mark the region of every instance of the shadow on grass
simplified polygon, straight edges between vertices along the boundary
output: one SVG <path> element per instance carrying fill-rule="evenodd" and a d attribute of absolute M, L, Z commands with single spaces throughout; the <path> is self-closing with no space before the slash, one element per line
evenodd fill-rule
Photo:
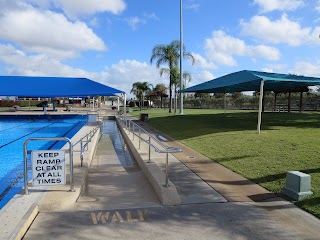
<path fill-rule="evenodd" d="M 223 113 L 215 114 L 181 115 L 158 117 L 151 117 L 150 122 L 151 125 L 164 132 L 176 139 L 179 140 L 215 133 L 219 133 L 235 131 L 255 131 L 257 124 L 257 112 L 237 112 L 235 113 L 229 113 L 225 114 Z M 320 114 L 316 113 L 263 113 L 262 120 L 262 130 L 272 130 L 279 127 L 308 128 L 320 128 Z"/>
<path fill-rule="evenodd" d="M 285 172 L 283 173 L 282 173 L 271 175 L 266 176 L 258 178 L 251 178 L 250 180 L 254 182 L 259 184 L 262 183 L 270 182 L 286 178 L 286 172 Z M 320 173 L 320 168 L 315 168 L 313 169 L 304 169 L 296 170 L 307 174 L 316 173 Z"/>
<path fill-rule="evenodd" d="M 227 157 L 217 158 L 213 159 L 218 162 L 224 162 L 236 160 L 246 159 L 254 157 L 257 157 L 254 155 L 245 155 L 241 156 Z"/>

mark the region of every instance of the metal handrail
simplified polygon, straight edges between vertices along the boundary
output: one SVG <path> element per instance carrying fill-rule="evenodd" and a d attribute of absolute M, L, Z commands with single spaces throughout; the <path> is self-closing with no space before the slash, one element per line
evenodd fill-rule
<path fill-rule="evenodd" d="M 117 116 L 116 118 L 121 124 L 124 127 L 129 131 L 129 135 L 131 132 L 133 135 L 133 139 L 134 141 L 134 136 L 137 136 L 139 139 L 139 148 L 140 150 L 141 141 L 147 143 L 149 147 L 148 152 L 149 157 L 148 162 L 152 161 L 151 160 L 151 147 L 153 147 L 157 153 L 166 153 L 166 161 L 165 174 L 166 172 L 165 186 L 168 187 L 168 170 L 169 164 L 168 157 L 169 153 L 175 153 L 182 152 L 182 149 L 168 146 L 162 142 L 152 135 L 147 131 L 137 124 L 135 123 L 130 119 L 124 116 Z M 148 139 L 144 139 L 141 135 L 141 131 L 147 135 Z M 152 140 L 165 149 L 161 149 L 157 146 L 151 142 Z M 135 126 L 138 127 L 138 135 L 135 131 Z"/>
<path fill-rule="evenodd" d="M 75 143 L 74 142 L 73 147 L 80 143 L 81 143 L 81 140 L 82 142 L 84 138 L 88 138 L 86 137 L 92 133 L 90 133 L 92 130 L 90 132 L 88 133 Z M 102 128 L 100 127 L 104 124 L 103 123 L 99 123 L 93 130 L 94 130 L 97 128 Z"/>
<path fill-rule="evenodd" d="M 99 125 L 94 128 L 95 129 L 90 130 L 90 132 L 80 139 L 77 143 L 72 146 L 74 146 L 80 142 L 80 165 L 82 168 L 83 164 L 83 157 L 85 149 L 87 148 L 88 151 L 88 145 L 91 141 L 96 132 L 100 129 L 100 134 L 101 132 L 101 128 L 103 124 L 101 122 Z M 86 138 L 85 143 L 86 144 L 83 144 L 84 140 L 82 139 Z"/>

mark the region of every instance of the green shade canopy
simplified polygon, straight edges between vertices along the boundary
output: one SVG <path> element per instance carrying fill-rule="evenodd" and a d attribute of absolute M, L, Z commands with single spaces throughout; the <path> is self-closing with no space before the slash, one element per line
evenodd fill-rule
<path fill-rule="evenodd" d="M 254 91 L 259 91 L 261 81 L 264 80 L 264 90 L 268 91 L 286 89 L 290 89 L 290 88 L 310 86 L 320 85 L 320 78 L 317 78 L 287 74 L 271 73 L 254 71 L 244 70 L 237 72 L 233 73 L 211 80 L 183 90 L 180 92 L 188 92 L 211 93 L 227 93 L 231 92 Z"/>

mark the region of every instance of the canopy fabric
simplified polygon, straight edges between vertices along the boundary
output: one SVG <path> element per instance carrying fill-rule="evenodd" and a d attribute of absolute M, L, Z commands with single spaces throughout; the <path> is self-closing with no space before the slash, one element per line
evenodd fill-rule
<path fill-rule="evenodd" d="M 22 96 L 45 97 L 65 97 L 88 96 L 112 96 L 118 93 L 124 93 L 123 91 L 98 83 L 89 79 L 83 78 L 75 78 L 53 77 L 39 77 L 17 76 L 0 76 L 0 96 Z"/>
<path fill-rule="evenodd" d="M 254 71 L 244 70 L 237 72 L 233 73 L 211 80 L 183 90 L 180 92 L 188 92 L 211 93 L 228 93 L 232 92 L 253 91 L 259 91 L 261 81 L 264 80 L 264 90 L 267 91 L 287 89 L 298 87 L 311 86 L 320 85 L 320 78 L 307 77 L 289 74 L 270 73 Z"/>

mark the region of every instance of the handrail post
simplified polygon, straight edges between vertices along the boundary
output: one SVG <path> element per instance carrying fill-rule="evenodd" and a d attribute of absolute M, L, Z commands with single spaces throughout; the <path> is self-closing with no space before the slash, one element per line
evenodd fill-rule
<path fill-rule="evenodd" d="M 152 161 L 151 160 L 151 137 L 149 134 L 149 158 L 148 162 Z"/>
<path fill-rule="evenodd" d="M 166 173 L 166 180 L 165 178 L 166 185 L 164 186 L 168 187 L 168 157 L 169 153 L 167 151 L 166 156 L 166 171 L 165 169 Z"/>
<path fill-rule="evenodd" d="M 88 133 L 86 136 L 86 150 L 88 150 L 88 144 L 89 140 L 88 137 Z"/>
<path fill-rule="evenodd" d="M 134 134 L 135 136 L 134 131 L 135 131 L 133 121 L 132 123 L 132 127 L 133 139 L 134 142 Z"/>
<path fill-rule="evenodd" d="M 83 140 L 81 137 L 80 148 L 80 158 L 81 162 L 80 166 L 82 167 L 83 165 L 83 159 L 82 155 L 83 149 Z"/>
<path fill-rule="evenodd" d="M 70 190 L 68 191 L 72 192 L 75 192 L 74 186 L 74 182 L 73 167 L 73 148 L 72 143 L 70 139 L 66 140 L 69 142 L 69 146 L 70 150 L 69 151 L 70 167 Z"/>
<path fill-rule="evenodd" d="M 129 136 L 130 134 L 130 129 L 129 131 L 130 124 L 129 126 L 130 123 L 128 119 L 126 119 L 126 126 Z"/>
<path fill-rule="evenodd" d="M 141 128 L 139 126 L 139 150 L 141 147 Z"/>
<path fill-rule="evenodd" d="M 132 126 L 132 121 L 129 120 L 129 132 L 133 131 L 131 130 Z"/>
<path fill-rule="evenodd" d="M 25 194 L 27 195 L 29 194 L 28 187 L 28 170 L 27 163 L 28 165 L 27 158 L 27 144 L 29 141 L 30 140 L 26 140 L 24 143 L 24 182 Z"/>

